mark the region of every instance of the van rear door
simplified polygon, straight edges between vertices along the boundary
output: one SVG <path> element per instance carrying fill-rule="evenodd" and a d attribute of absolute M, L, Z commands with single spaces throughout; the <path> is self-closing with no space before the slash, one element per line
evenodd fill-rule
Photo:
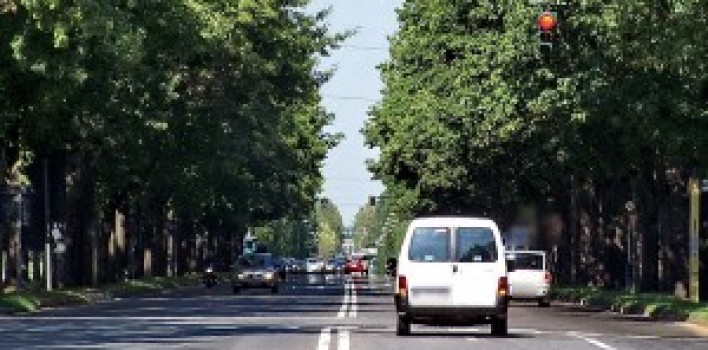
<path fill-rule="evenodd" d="M 511 296 L 515 298 L 531 298 L 541 296 L 540 292 L 547 284 L 546 278 L 545 255 L 543 252 L 514 252 L 507 254 L 514 256 L 515 266 L 515 271 L 509 273 L 509 279 L 511 290 Z"/>
<path fill-rule="evenodd" d="M 419 227 L 413 229 L 408 247 L 406 271 L 411 272 L 406 276 L 409 290 L 409 304 L 413 306 L 449 306 L 452 298 L 451 291 L 451 229 L 446 227 Z"/>
<path fill-rule="evenodd" d="M 494 307 L 497 302 L 497 295 L 499 283 L 499 278 L 505 275 L 505 265 L 494 229 L 490 227 L 460 227 L 455 229 L 454 240 L 454 262 L 452 268 L 452 289 L 453 305 L 467 307 Z"/>

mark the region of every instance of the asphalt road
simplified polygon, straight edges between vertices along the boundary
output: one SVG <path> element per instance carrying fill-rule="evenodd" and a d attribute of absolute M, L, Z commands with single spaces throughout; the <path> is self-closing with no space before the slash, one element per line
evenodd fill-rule
<path fill-rule="evenodd" d="M 209 291 L 204 288 L 188 288 L 157 297 L 133 298 L 84 307 L 50 310 L 26 316 L 0 317 L 0 349 L 161 349 L 170 348 L 193 349 L 232 349 L 255 350 L 280 349 L 313 350 L 415 349 L 456 350 L 463 348 L 545 350 L 557 349 L 588 350 L 639 349 L 708 349 L 708 339 L 704 331 L 682 323 L 658 323 L 618 316 L 602 312 L 591 312 L 564 306 L 541 309 L 531 304 L 513 304 L 510 313 L 510 336 L 502 338 L 491 337 L 488 326 L 456 328 L 413 327 L 413 336 L 403 338 L 396 337 L 390 283 L 380 278 L 348 280 L 340 277 L 301 276 L 288 281 L 277 296 L 265 291 L 248 291 L 240 295 L 233 295 L 225 284 Z"/>

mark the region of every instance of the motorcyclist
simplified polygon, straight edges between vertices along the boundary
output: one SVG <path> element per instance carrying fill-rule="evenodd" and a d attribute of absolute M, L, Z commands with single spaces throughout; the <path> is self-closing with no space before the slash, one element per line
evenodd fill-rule
<path fill-rule="evenodd" d="M 203 275 L 203 282 L 206 287 L 210 288 L 217 284 L 218 279 L 216 274 L 215 263 L 211 257 L 205 260 L 205 267 Z"/>

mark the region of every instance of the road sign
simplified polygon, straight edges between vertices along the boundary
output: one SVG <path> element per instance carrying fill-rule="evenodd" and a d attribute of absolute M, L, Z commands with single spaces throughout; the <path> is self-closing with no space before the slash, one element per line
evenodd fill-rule
<path fill-rule="evenodd" d="M 66 244 L 63 242 L 57 242 L 54 251 L 55 253 L 62 254 L 66 252 Z"/>

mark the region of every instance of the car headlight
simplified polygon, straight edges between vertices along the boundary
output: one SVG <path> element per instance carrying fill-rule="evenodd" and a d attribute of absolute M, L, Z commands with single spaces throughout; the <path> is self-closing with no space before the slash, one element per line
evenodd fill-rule
<path fill-rule="evenodd" d="M 265 279 L 273 279 L 274 277 L 274 273 L 270 272 L 264 274 Z"/>

